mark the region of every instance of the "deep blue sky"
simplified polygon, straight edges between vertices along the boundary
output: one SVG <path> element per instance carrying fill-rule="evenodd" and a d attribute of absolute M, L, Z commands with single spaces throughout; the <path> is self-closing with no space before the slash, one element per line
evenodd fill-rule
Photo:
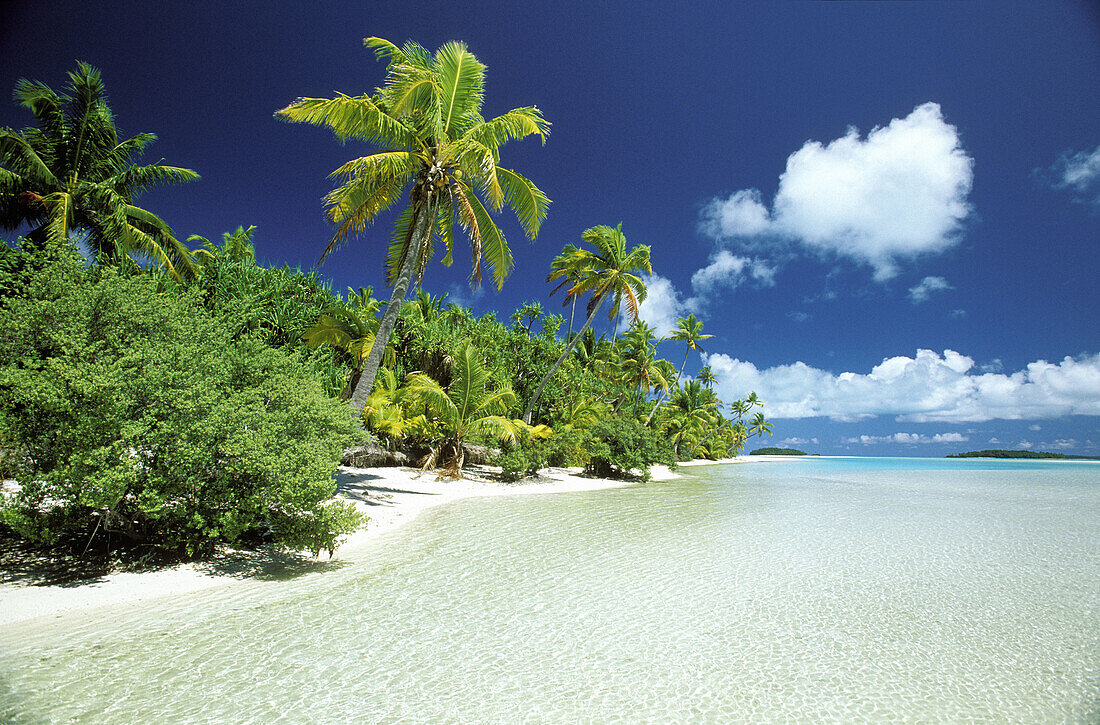
<path fill-rule="evenodd" d="M 278 123 L 271 114 L 299 96 L 366 93 L 382 81 L 384 68 L 360 42 L 367 34 L 434 47 L 462 39 L 487 67 L 486 116 L 534 103 L 554 125 L 545 148 L 530 140 L 504 147 L 501 162 L 532 178 L 554 200 L 538 241 L 529 245 L 511 217 L 503 221 L 518 264 L 502 291 L 469 292 L 461 252 L 453 268 L 429 267 L 426 289 L 504 316 L 528 298 L 557 310 L 544 280 L 551 259 L 589 225 L 622 223 L 629 242 L 651 244 L 655 279 L 650 323 L 695 310 L 716 337 L 706 345 L 726 399 L 757 388 L 777 426 L 775 440 L 823 453 L 936 455 L 973 448 L 1020 446 L 1100 455 L 1100 343 L 1097 236 L 1100 231 L 1100 6 L 1093 2 L 841 3 L 478 3 L 223 3 L 15 2 L 0 4 L 0 90 L 27 76 L 60 88 L 77 58 L 101 67 L 121 133 L 157 132 L 146 159 L 194 168 L 202 181 L 148 194 L 139 203 L 161 215 L 179 234 L 214 237 L 241 224 L 254 224 L 261 261 L 312 267 L 331 233 L 320 206 L 332 168 L 371 149 L 354 141 L 342 146 L 322 129 Z M 382 255 L 393 219 L 385 218 L 325 263 L 335 287 L 381 284 Z M 823 147 L 815 163 L 787 173 L 789 158 L 813 140 Z M 29 123 L 29 112 L 3 102 L 0 125 L 19 128 Z M 728 226 L 705 223 L 722 210 L 758 212 L 756 227 L 734 213 Z M 896 240 L 918 227 L 911 253 L 897 252 Z M 917 145 L 923 138 L 948 139 L 947 148 Z M 681 349 L 667 342 L 661 353 L 679 361 Z"/>

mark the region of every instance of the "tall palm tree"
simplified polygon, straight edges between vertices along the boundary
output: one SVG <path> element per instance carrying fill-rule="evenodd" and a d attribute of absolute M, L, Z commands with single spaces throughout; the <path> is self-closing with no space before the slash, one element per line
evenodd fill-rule
<path fill-rule="evenodd" d="M 488 121 L 481 116 L 485 68 L 462 42 L 446 43 L 433 54 L 412 41 L 401 48 L 381 38 L 366 38 L 363 43 L 388 63 L 385 83 L 371 95 L 351 96 L 340 94 L 331 99 L 301 98 L 275 114 L 280 119 L 329 127 L 341 140 L 356 138 L 378 146 L 377 152 L 348 162 L 332 172 L 339 185 L 326 196 L 327 216 L 338 228 L 321 256 L 321 261 L 403 197 L 407 187 L 409 204 L 395 226 L 388 253 L 387 280 L 393 284 L 393 291 L 351 402 L 353 409 L 361 411 L 375 379 L 383 351 L 393 331 L 400 309 L 414 279 L 418 287 L 438 241 L 445 247 L 444 265 L 452 262 L 455 219 L 469 239 L 473 252 L 472 285 L 480 284 L 482 258 L 487 262 L 499 290 L 514 265 L 512 255 L 503 233 L 488 212 L 512 208 L 529 238 L 534 239 L 546 214 L 549 198 L 528 179 L 499 165 L 499 148 L 509 140 L 535 135 L 545 141 L 550 126 L 536 107 L 516 108 Z"/>
<path fill-rule="evenodd" d="M 551 272 L 547 279 L 548 283 L 560 279 L 559 284 L 550 292 L 551 296 L 561 289 L 566 288 L 567 292 L 563 304 L 571 304 L 571 309 L 569 323 L 566 339 L 570 339 L 572 335 L 577 297 L 572 291 L 573 287 L 582 280 L 589 258 L 585 251 L 571 244 L 566 244 L 558 256 L 551 262 Z"/>
<path fill-rule="evenodd" d="M 649 245 L 638 245 L 628 252 L 621 222 L 615 229 L 603 224 L 589 229 L 582 234 L 582 239 L 594 247 L 596 251 L 582 250 L 587 255 L 581 279 L 571 289 L 569 293 L 578 296 L 591 295 L 587 307 L 587 317 L 578 334 L 568 341 L 564 351 L 544 377 L 528 402 L 522 420 L 530 425 L 532 412 L 539 399 L 546 384 L 560 366 L 576 343 L 591 325 L 598 311 L 606 300 L 612 300 L 609 316 L 614 319 L 618 316 L 622 302 L 626 300 L 627 313 L 632 322 L 637 319 L 639 304 L 646 298 L 646 285 L 638 273 L 643 272 L 652 274 Z"/>
<path fill-rule="evenodd" d="M 640 319 L 635 321 L 620 341 L 621 347 L 620 380 L 634 391 L 632 414 L 636 414 L 638 405 L 654 387 L 667 391 L 670 382 L 665 378 L 661 367 L 654 358 L 656 348 L 652 341 L 657 339 L 654 328 L 648 326 Z"/>
<path fill-rule="evenodd" d="M 710 366 L 705 364 L 700 370 L 696 378 L 701 384 L 708 388 L 712 388 L 717 381 Z"/>
<path fill-rule="evenodd" d="M 686 317 L 679 318 L 677 322 L 677 330 L 670 335 L 666 339 L 674 341 L 684 342 L 686 346 L 684 358 L 672 386 L 676 385 L 681 377 L 691 350 L 705 351 L 698 342 L 713 337 L 713 335 L 702 333 L 703 323 L 697 320 L 693 312 Z M 657 408 L 661 403 L 664 397 L 662 392 L 653 410 L 647 418 L 644 424 L 649 425 Z"/>
<path fill-rule="evenodd" d="M 97 260 L 126 255 L 148 258 L 167 269 L 176 279 L 193 277 L 195 269 L 189 249 L 174 237 L 168 225 L 154 213 L 133 205 L 136 197 L 155 186 L 188 182 L 200 177 L 192 170 L 160 164 L 139 167 L 133 162 L 157 136 L 144 132 L 125 140 L 119 140 L 99 70 L 81 61 L 71 73 L 65 91 L 59 94 L 41 82 L 19 79 L 14 94 L 16 101 L 31 111 L 38 125 L 18 131 L 0 127 L 0 227 L 11 230 L 29 225 L 28 239 L 35 243 L 80 241 L 86 243 Z"/>

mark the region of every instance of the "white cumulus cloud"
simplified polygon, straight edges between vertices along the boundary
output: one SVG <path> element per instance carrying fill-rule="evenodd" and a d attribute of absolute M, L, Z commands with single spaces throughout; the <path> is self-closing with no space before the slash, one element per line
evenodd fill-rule
<path fill-rule="evenodd" d="M 793 240 L 815 252 L 848 257 L 871 266 L 880 281 L 896 275 L 899 261 L 923 254 L 941 252 L 955 244 L 970 209 L 967 199 L 973 182 L 972 161 L 962 148 L 956 128 L 946 123 L 938 104 L 927 102 L 902 119 L 893 119 L 887 126 L 874 128 L 864 139 L 855 128 L 827 144 L 811 140 L 789 157 L 770 212 L 756 189 L 740 190 L 726 199 L 713 199 L 701 210 L 700 230 L 716 238 L 743 242 L 767 236 Z"/>
<path fill-rule="evenodd" d="M 943 291 L 954 289 L 945 278 L 937 276 L 926 276 L 918 284 L 913 287 L 909 288 L 909 297 L 912 302 L 916 304 L 926 301 L 933 293 Z"/>
<path fill-rule="evenodd" d="M 647 280 L 647 297 L 639 306 L 639 317 L 649 325 L 656 328 L 656 335 L 661 336 L 666 336 L 677 329 L 677 319 L 689 313 L 687 302 L 683 300 L 671 281 L 658 275 L 652 275 Z"/>
<path fill-rule="evenodd" d="M 748 189 L 736 192 L 726 199 L 714 198 L 705 205 L 700 215 L 700 227 L 703 232 L 715 238 L 744 236 L 753 236 L 767 232 L 770 228 L 772 222 L 769 213 L 762 200 L 761 193 L 756 189 Z"/>
<path fill-rule="evenodd" d="M 691 278 L 692 289 L 696 296 L 705 296 L 723 288 L 735 288 L 747 278 L 751 278 L 765 286 L 773 285 L 775 269 L 762 260 L 735 255 L 725 250 L 720 250 L 710 258 L 708 265 L 696 271 Z"/>
<path fill-rule="evenodd" d="M 940 354 L 930 350 L 918 350 L 914 357 L 900 356 L 885 359 L 866 373 L 844 372 L 836 374 L 798 362 L 759 370 L 754 364 L 719 353 L 705 357 L 718 380 L 717 391 L 722 399 L 734 399 L 754 390 L 765 403 L 769 418 L 829 417 L 836 420 L 853 421 L 882 415 L 895 417 L 899 422 L 961 422 L 1000 419 L 1043 419 L 1077 414 L 1100 415 L 1100 354 L 1078 358 L 1067 357 L 1057 364 L 1039 360 L 1012 374 L 975 371 L 975 360 L 949 349 Z"/>

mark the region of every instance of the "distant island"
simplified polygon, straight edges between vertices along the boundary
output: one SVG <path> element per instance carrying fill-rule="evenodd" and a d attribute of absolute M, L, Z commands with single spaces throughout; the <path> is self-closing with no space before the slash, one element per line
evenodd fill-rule
<path fill-rule="evenodd" d="M 791 448 L 784 448 L 766 447 L 757 449 L 751 451 L 749 455 L 807 455 L 805 452 Z"/>
<path fill-rule="evenodd" d="M 1079 460 L 1096 460 L 1096 457 L 1073 455 L 1038 451 L 993 449 L 989 450 L 973 451 L 955 454 L 948 454 L 947 458 L 992 458 L 1015 459 L 1056 459 Z"/>

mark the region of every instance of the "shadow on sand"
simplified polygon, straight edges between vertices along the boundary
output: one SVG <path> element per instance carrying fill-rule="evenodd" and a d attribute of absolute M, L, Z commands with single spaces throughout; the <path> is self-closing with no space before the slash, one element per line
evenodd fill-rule
<path fill-rule="evenodd" d="M 336 478 L 336 493 L 349 499 L 361 502 L 371 506 L 389 505 L 394 493 L 434 496 L 439 494 L 421 491 L 416 491 L 379 485 L 371 482 L 384 481 L 384 477 L 368 473 L 363 473 L 340 470 Z"/>
<path fill-rule="evenodd" d="M 157 560 L 145 558 L 127 567 L 120 567 L 117 558 L 92 552 L 85 556 L 78 556 L 65 549 L 42 547 L 19 537 L 7 527 L 0 527 L 0 582 L 25 586 L 50 586 L 75 587 L 104 581 L 109 574 L 125 571 L 154 571 L 177 566 L 182 560 Z M 191 562 L 197 571 L 216 576 L 227 576 L 239 579 L 287 580 L 314 573 L 342 569 L 346 562 L 263 546 L 254 550 L 233 550 L 219 554 L 207 560 Z M 337 494 L 370 506 L 391 506 L 393 494 L 411 494 L 434 496 L 438 494 L 379 485 L 385 477 L 365 472 L 342 470 L 337 474 Z"/>

